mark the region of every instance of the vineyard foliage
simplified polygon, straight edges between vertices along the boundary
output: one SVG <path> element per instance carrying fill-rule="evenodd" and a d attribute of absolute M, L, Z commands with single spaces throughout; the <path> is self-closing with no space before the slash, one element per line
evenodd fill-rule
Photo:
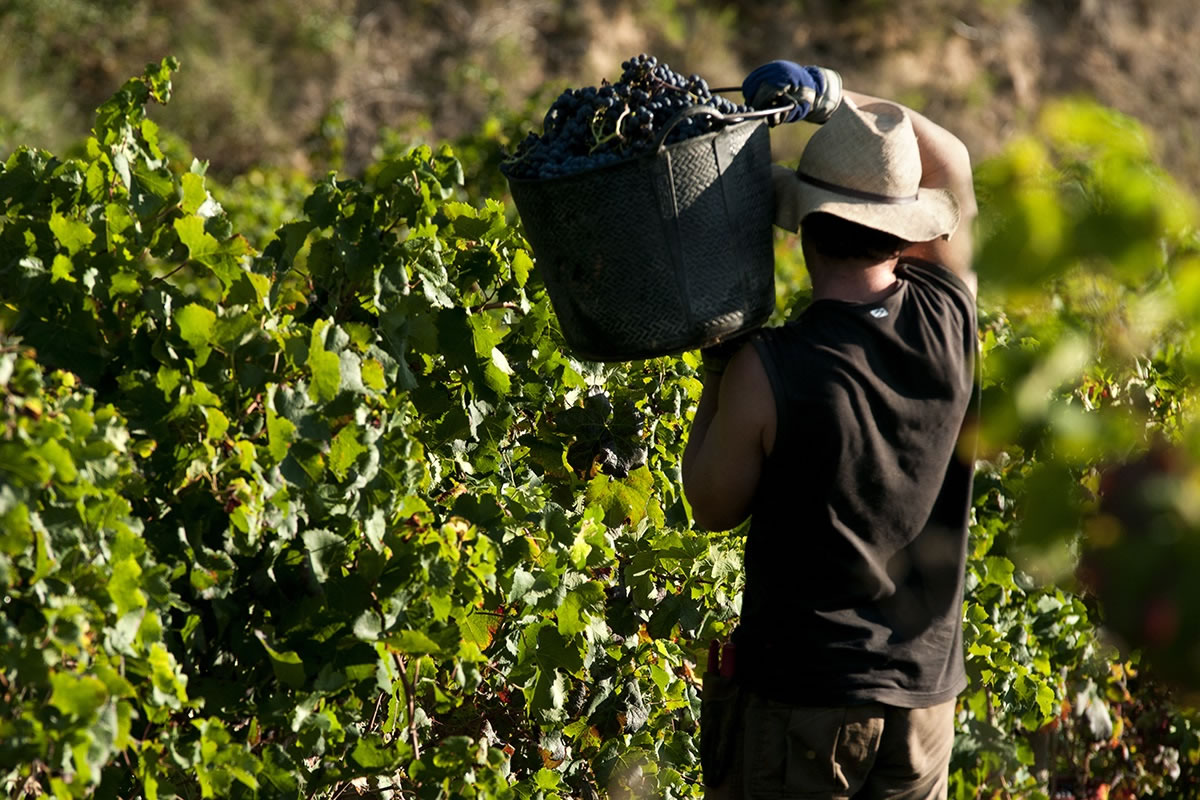
<path fill-rule="evenodd" d="M 510 209 L 477 188 L 502 186 L 495 175 L 466 177 L 450 146 L 392 148 L 360 177 L 251 181 L 235 190 L 210 182 L 201 161 L 172 161 L 146 106 L 170 99 L 170 58 L 131 80 L 98 111 L 92 136 L 74 158 L 21 147 L 0 168 L 0 779 L 6 796 L 107 797 L 699 797 L 698 688 L 707 643 L 735 626 L 741 585 L 739 536 L 696 530 L 680 488 L 679 460 L 700 387 L 696 354 L 622 364 L 579 362 L 565 349 L 537 270 Z M 965 618 L 971 687 L 961 700 L 952 784 L 955 797 L 1042 797 L 1053 782 L 1084 795 L 1104 783 L 1142 798 L 1196 785 L 1200 735 L 1189 711 L 1164 701 L 1143 660 L 1170 680 L 1197 674 L 1188 632 L 1200 626 L 1183 577 L 1195 572 L 1196 485 L 1187 466 L 1200 438 L 1190 426 L 1200 311 L 1200 251 L 1192 202 L 1157 169 L 1144 133 L 1128 120 L 1089 105 L 1062 105 L 1034 133 L 979 169 L 984 413 Z M 1170 448 L 1176 467 L 1147 494 L 1163 524 L 1150 536 L 1096 506 L 1103 467 L 1154 446 Z M 779 239 L 781 318 L 805 294 L 794 240 Z M 1098 579 L 1133 559 L 1140 582 Z M 1090 554 L 1087 584 L 1074 574 L 1081 553 Z M 1098 633 L 1107 614 L 1124 640 Z M 459 143 L 459 154 L 487 150 L 480 140 Z"/>

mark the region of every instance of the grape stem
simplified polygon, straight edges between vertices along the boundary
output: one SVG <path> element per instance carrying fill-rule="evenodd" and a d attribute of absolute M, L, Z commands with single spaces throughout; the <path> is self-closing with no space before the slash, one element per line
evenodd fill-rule
<path fill-rule="evenodd" d="M 682 93 L 686 95 L 695 102 L 703 102 L 704 99 L 698 94 L 685 87 L 678 86 L 660 78 L 652 77 L 653 85 L 664 90 L 669 90 Z"/>
<path fill-rule="evenodd" d="M 507 167 L 510 167 L 520 163 L 528 157 L 531 151 L 530 149 L 526 149 L 524 152 L 518 151 L 508 155 L 502 159 L 502 164 Z"/>
<path fill-rule="evenodd" d="M 615 122 L 613 133 L 603 135 L 604 116 L 607 110 L 604 108 L 598 109 L 593 118 L 591 130 L 595 143 L 589 150 L 589 154 L 593 153 L 604 144 L 614 138 L 625 140 L 621 130 L 622 121 L 631 113 L 628 104 L 623 104 L 623 110 Z"/>

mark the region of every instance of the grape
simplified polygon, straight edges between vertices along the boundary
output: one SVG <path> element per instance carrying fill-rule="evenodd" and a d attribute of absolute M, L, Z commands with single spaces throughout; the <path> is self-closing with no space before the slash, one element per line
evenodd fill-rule
<path fill-rule="evenodd" d="M 561 93 L 544 115 L 542 134 L 530 132 L 501 164 L 501 172 L 511 179 L 544 179 L 583 172 L 650 152 L 667 123 L 684 109 L 693 106 L 705 106 L 722 115 L 737 116 L 753 109 L 712 93 L 708 84 L 698 73 L 685 77 L 654 57 L 643 53 L 623 62 L 621 78 L 613 84 L 604 79 L 599 87 L 569 88 Z M 719 129 L 721 123 L 713 116 L 701 114 L 681 120 L 665 135 L 667 145 Z"/>

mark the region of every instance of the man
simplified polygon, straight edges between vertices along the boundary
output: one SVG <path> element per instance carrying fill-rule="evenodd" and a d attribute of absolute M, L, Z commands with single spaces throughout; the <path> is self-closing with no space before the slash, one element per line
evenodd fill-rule
<path fill-rule="evenodd" d="M 842 89 L 836 72 L 774 61 L 751 74 L 742 88 L 754 106 L 773 105 L 780 96 L 797 101 L 789 117 L 821 121 L 794 171 L 776 167 L 776 224 L 799 232 L 814 299 L 794 323 L 757 332 L 724 363 L 716 350 L 706 351 L 704 388 L 683 459 L 684 487 L 697 524 L 712 530 L 732 529 L 749 519 L 745 558 L 746 582 L 740 624 L 733 637 L 740 713 L 724 776 L 705 766 L 709 797 L 945 799 L 956 698 L 966 685 L 962 651 L 962 599 L 973 464 L 968 421 L 975 385 L 976 324 L 970 226 L 976 212 L 969 155 L 957 137 L 907 108 Z"/>

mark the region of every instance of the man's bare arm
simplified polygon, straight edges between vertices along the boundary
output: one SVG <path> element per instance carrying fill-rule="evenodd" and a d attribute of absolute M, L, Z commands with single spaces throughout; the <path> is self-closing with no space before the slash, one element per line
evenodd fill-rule
<path fill-rule="evenodd" d="M 747 518 L 765 459 L 773 444 L 775 425 L 774 398 L 766 372 L 756 350 L 751 346 L 744 346 L 732 359 L 723 375 L 707 374 L 700 404 L 694 417 L 682 464 L 684 490 L 692 509 L 694 520 L 703 528 L 716 531 L 734 528 Z"/>
<path fill-rule="evenodd" d="M 968 149 L 958 137 L 919 113 L 905 107 L 917 138 L 922 165 L 921 187 L 949 189 L 958 201 L 960 213 L 960 222 L 957 230 L 949 240 L 939 238 L 928 242 L 913 243 L 903 254 L 942 264 L 961 277 L 974 294 L 978 283 L 972 266 L 973 256 L 973 224 L 978 212 L 973 183 L 973 174 Z M 879 102 L 901 105 L 892 101 L 846 90 L 843 94 L 860 107 Z"/>

